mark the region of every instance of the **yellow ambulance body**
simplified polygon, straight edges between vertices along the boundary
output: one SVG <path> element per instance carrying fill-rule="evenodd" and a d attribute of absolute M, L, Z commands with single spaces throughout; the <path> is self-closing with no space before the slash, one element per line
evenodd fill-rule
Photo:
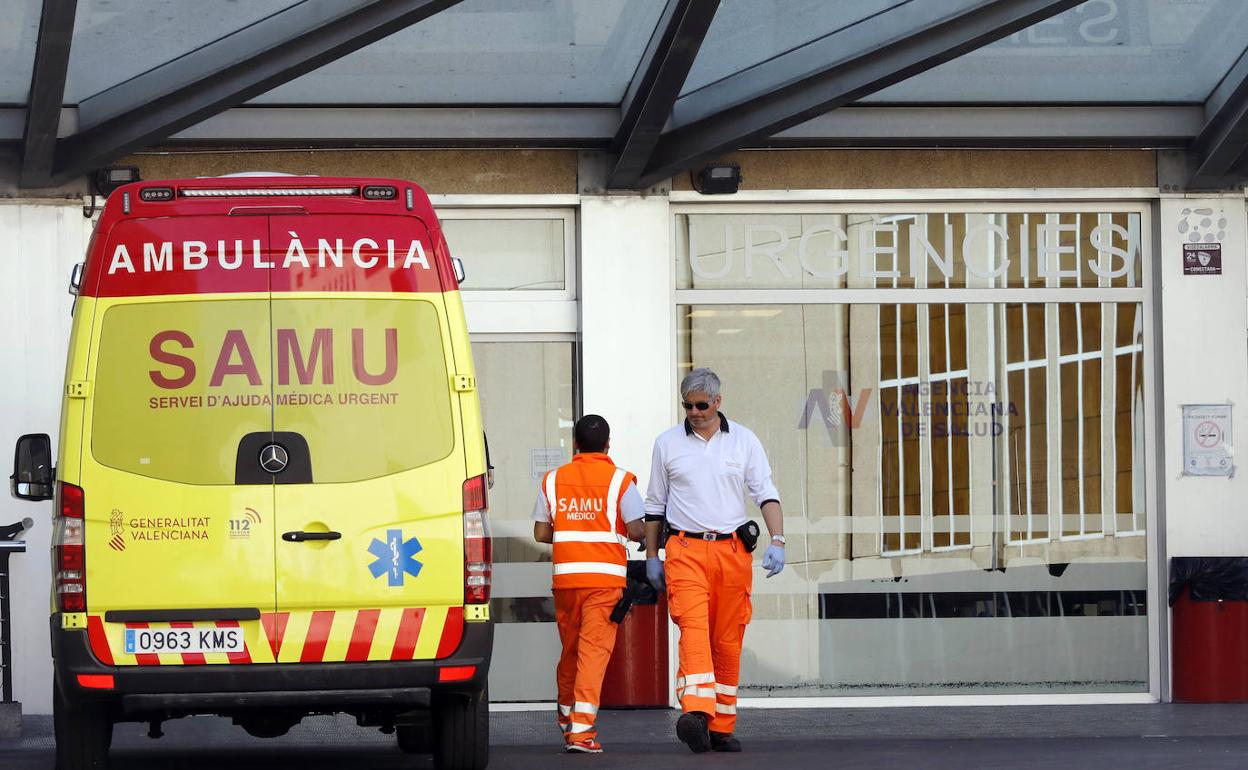
<path fill-rule="evenodd" d="M 162 720 L 194 714 L 225 714 L 254 735 L 280 735 L 307 714 L 346 712 L 397 736 L 406 751 L 432 750 L 439 767 L 485 767 L 488 749 L 486 678 L 493 638 L 488 609 L 491 549 L 485 510 L 487 464 L 458 274 L 426 194 L 410 182 L 379 179 L 249 176 L 136 183 L 113 192 L 96 228 L 78 284 L 54 477 L 40 434 L 20 440 L 13 492 L 24 498 L 56 498 L 52 627 L 58 760 L 62 769 L 105 766 L 113 722 Z"/>

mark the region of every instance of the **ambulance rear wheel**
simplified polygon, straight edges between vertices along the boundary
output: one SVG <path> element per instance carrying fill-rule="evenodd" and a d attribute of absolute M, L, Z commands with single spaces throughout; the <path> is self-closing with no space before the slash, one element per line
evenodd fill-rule
<path fill-rule="evenodd" d="M 440 770 L 483 770 L 488 764 L 489 730 L 488 693 L 484 688 L 468 696 L 447 694 L 435 696 L 432 709 L 434 766 Z"/>
<path fill-rule="evenodd" d="M 54 683 L 54 732 L 56 744 L 56 770 L 105 770 L 108 765 L 108 753 L 112 738 L 113 722 L 106 707 L 99 704 L 77 702 L 64 696 Z"/>

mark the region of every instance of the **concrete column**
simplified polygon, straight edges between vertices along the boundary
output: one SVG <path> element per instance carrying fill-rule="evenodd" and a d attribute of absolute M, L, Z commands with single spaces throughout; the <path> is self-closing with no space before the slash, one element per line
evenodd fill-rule
<path fill-rule="evenodd" d="M 674 273 L 672 265 L 670 207 L 666 196 L 612 195 L 582 197 L 580 229 L 580 293 L 583 411 L 604 416 L 612 427 L 611 454 L 617 464 L 639 475 L 644 496 L 654 438 L 676 419 Z"/>
<path fill-rule="evenodd" d="M 1246 268 L 1245 201 L 1242 195 L 1222 197 L 1162 199 L 1160 207 L 1160 273 L 1163 322 L 1160 329 L 1164 355 L 1162 429 L 1165 437 L 1164 467 L 1159 469 L 1165 482 L 1167 556 L 1248 556 L 1248 519 L 1242 503 L 1248 496 L 1248 453 L 1236 452 L 1236 473 L 1231 477 L 1183 476 L 1182 404 L 1234 403 L 1233 440 L 1248 449 L 1248 272 Z M 1204 219 L 1210 219 L 1214 236 L 1221 232 L 1222 275 L 1184 275 L 1182 246 Z"/>
<path fill-rule="evenodd" d="M 1162 198 L 1156 228 L 1160 252 L 1154 281 L 1160 284 L 1161 322 L 1153 321 L 1153 334 L 1160 337 L 1162 387 L 1157 430 L 1164 438 L 1163 454 L 1157 458 L 1157 478 L 1148 481 L 1159 489 L 1158 512 L 1164 519 L 1164 528 L 1150 528 L 1149 578 L 1151 615 L 1162 621 L 1155 638 L 1150 641 L 1150 653 L 1158 680 L 1153 689 L 1163 701 L 1171 700 L 1170 615 L 1163 603 L 1171 556 L 1248 556 L 1248 520 L 1242 505 L 1248 490 L 1248 469 L 1243 452 L 1235 456 L 1236 474 L 1230 477 L 1184 476 L 1182 404 L 1233 403 L 1232 439 L 1248 447 L 1248 279 L 1245 199 L 1240 195 Z M 1222 275 L 1184 275 L 1183 244 L 1192 240 L 1192 225 L 1212 233 L 1221 246 Z M 1147 448 L 1148 455 L 1156 452 L 1155 444 Z"/>

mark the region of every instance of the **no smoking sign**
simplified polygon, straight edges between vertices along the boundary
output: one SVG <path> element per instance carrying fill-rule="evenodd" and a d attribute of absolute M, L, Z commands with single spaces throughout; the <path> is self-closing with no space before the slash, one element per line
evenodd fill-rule
<path fill-rule="evenodd" d="M 1209 476 L 1232 476 L 1234 471 L 1233 454 L 1231 443 L 1232 406 L 1228 404 L 1183 404 L 1184 450 L 1183 469 L 1184 475 Z"/>
<path fill-rule="evenodd" d="M 1195 439 L 1199 447 L 1206 449 L 1212 449 L 1222 442 L 1222 432 L 1216 423 L 1208 420 L 1204 420 L 1198 424 L 1195 430 Z"/>

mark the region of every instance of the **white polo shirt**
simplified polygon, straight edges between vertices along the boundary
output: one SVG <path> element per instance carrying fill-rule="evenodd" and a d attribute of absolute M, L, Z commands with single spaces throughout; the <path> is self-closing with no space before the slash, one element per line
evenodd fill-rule
<path fill-rule="evenodd" d="M 719 430 L 708 440 L 698 435 L 686 421 L 660 434 L 655 441 L 646 500 L 646 515 L 664 515 L 672 529 L 685 531 L 730 533 L 747 520 L 744 497 L 746 489 L 759 507 L 769 501 L 780 501 L 763 447 L 754 433 L 738 423 L 732 423 L 721 413 Z"/>

